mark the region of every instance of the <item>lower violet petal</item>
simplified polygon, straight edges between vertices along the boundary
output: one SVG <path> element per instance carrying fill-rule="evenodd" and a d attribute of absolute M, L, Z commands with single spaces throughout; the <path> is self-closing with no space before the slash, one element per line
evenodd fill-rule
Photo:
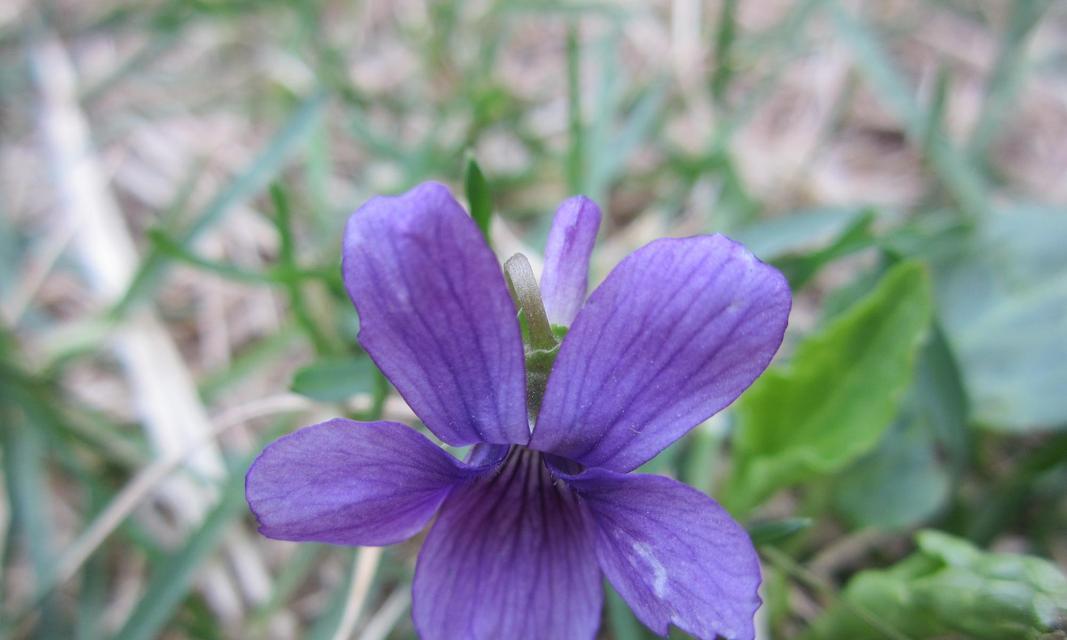
<path fill-rule="evenodd" d="M 712 640 L 719 636 L 732 640 L 754 638 L 753 617 L 761 602 L 757 594 L 760 581 L 760 569 L 757 554 L 745 530 L 716 502 L 693 488 L 659 475 L 624 475 L 600 469 L 592 469 L 566 480 L 578 494 L 596 528 L 596 552 L 602 571 L 644 624 L 664 637 L 671 623 L 698 637 Z"/>
<path fill-rule="evenodd" d="M 349 545 L 387 545 L 407 539 L 423 528 L 456 484 L 481 472 L 478 468 L 467 467 L 420 434 L 402 424 L 386 422 L 363 423 L 338 418 L 299 430 L 270 444 L 255 461 L 246 476 L 246 498 L 260 525 L 260 532 L 267 537 L 296 541 L 313 541 Z"/>
<path fill-rule="evenodd" d="M 469 640 L 514 638 L 555 640 L 592 639 L 598 625 L 602 599 L 601 575 L 596 562 L 592 535 L 574 494 L 545 467 L 541 455 L 524 448 L 513 448 L 505 462 L 494 472 L 456 489 L 445 502 L 419 556 L 414 583 L 413 617 L 421 639 Z"/>

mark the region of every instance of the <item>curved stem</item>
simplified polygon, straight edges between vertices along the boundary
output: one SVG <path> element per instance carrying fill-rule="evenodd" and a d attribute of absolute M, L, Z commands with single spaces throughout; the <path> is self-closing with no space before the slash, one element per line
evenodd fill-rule
<path fill-rule="evenodd" d="M 530 348 L 537 350 L 549 350 L 555 348 L 557 343 L 546 314 L 537 282 L 528 259 L 519 252 L 507 260 L 504 265 L 505 275 L 512 295 L 526 319 Z"/>

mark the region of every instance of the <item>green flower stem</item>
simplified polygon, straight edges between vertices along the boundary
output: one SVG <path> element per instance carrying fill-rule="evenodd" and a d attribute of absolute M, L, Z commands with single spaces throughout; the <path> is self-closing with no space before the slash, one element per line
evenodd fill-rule
<path fill-rule="evenodd" d="M 522 253 L 513 255 L 504 265 L 504 269 L 510 291 L 520 311 L 524 314 L 527 324 L 529 347 L 534 350 L 552 350 L 558 345 L 548 320 L 540 295 L 539 288 L 528 259 Z"/>
<path fill-rule="evenodd" d="M 510 292 L 518 310 L 525 321 L 525 330 L 524 334 L 527 407 L 531 425 L 535 422 L 541 405 L 548 377 L 559 349 L 559 342 L 547 318 L 539 288 L 528 259 L 523 254 L 516 254 L 505 263 L 504 269 Z"/>

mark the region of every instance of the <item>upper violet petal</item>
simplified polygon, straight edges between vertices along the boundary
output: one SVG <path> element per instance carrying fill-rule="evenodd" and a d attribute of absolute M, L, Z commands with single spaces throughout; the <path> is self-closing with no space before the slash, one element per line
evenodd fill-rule
<path fill-rule="evenodd" d="M 759 261 L 741 245 L 721 235 L 656 240 L 624 259 L 590 297 L 565 337 L 551 373 L 530 447 L 582 462 L 586 465 L 627 472 L 646 462 L 693 427 L 730 404 L 767 367 L 782 341 L 791 303 L 789 285 L 778 270 Z"/>
<path fill-rule="evenodd" d="M 540 284 L 541 294 L 550 324 L 569 327 L 584 302 L 587 289 L 589 259 L 596 239 L 601 217 L 600 211 L 595 202 L 585 196 L 575 196 L 564 201 L 557 210 L 548 237 L 545 250 L 545 261 Z"/>
<path fill-rule="evenodd" d="M 592 533 L 574 495 L 546 469 L 539 453 L 524 449 L 513 449 L 498 469 L 452 491 L 425 541 L 417 563 L 413 589 L 413 618 L 422 640 L 529 638 L 534 639 L 592 639 L 598 625 L 602 600 L 602 583 L 594 552 Z"/>
<path fill-rule="evenodd" d="M 597 559 L 606 576 L 641 621 L 659 635 L 666 637 L 670 623 L 698 637 L 712 640 L 720 636 L 729 640 L 754 638 L 753 617 L 761 602 L 758 596 L 760 568 L 757 554 L 746 531 L 709 497 L 685 485 L 665 477 L 649 475 L 624 475 L 601 469 L 591 469 L 566 481 L 578 494 L 597 531 Z"/>
<path fill-rule="evenodd" d="M 352 215 L 346 227 L 343 251 L 343 276 L 349 294 L 360 315 L 360 343 L 428 428 L 444 441 L 455 446 L 476 443 L 526 443 L 530 436 L 525 404 L 524 357 L 516 311 L 508 293 L 499 264 L 473 222 L 442 184 L 424 183 L 399 197 L 374 197 Z"/>
<path fill-rule="evenodd" d="M 298 430 L 273 442 L 258 456 L 246 475 L 246 498 L 259 523 L 262 535 L 277 539 L 352 545 L 387 545 L 406 540 L 423 528 L 456 484 L 479 473 L 481 469 L 464 465 L 420 434 L 402 424 L 387 422 L 360 423 L 343 419 L 336 419 Z"/>

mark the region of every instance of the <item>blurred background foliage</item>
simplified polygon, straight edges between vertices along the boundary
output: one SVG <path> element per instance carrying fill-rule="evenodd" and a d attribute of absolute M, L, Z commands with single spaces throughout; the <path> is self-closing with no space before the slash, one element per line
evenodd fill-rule
<path fill-rule="evenodd" d="M 1047 0 L 837 0 L 507 1 L 8 0 L 0 5 L 0 593 L 0 635 L 16 638 L 411 638 L 410 583 L 418 540 L 379 552 L 268 541 L 257 536 L 243 500 L 243 473 L 255 453 L 277 435 L 332 415 L 414 420 L 353 339 L 359 322 L 340 285 L 338 238 L 347 214 L 372 194 L 399 192 L 424 179 L 444 180 L 470 202 L 502 259 L 520 250 L 536 261 L 556 202 L 580 192 L 600 201 L 606 215 L 592 269 L 596 282 L 626 253 L 656 237 L 719 231 L 737 238 L 785 272 L 796 294 L 790 329 L 775 365 L 729 411 L 707 422 L 647 466 L 708 491 L 748 525 L 764 562 L 761 638 L 1063 638 L 1067 592 L 1067 180 L 1067 5 Z M 608 593 L 601 637 L 628 640 L 650 637 L 616 595 Z"/>

